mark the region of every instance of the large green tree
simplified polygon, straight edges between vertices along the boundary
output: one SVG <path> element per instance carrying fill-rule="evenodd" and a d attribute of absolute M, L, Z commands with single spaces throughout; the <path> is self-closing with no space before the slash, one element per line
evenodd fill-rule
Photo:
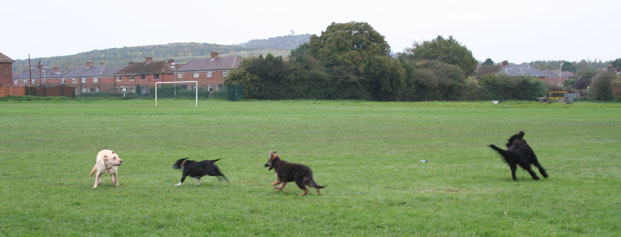
<path fill-rule="evenodd" d="M 324 31 L 318 36 L 312 36 L 308 46 L 311 55 L 322 63 L 329 77 L 330 85 L 334 90 L 328 97 L 333 98 L 358 99 L 366 99 L 374 97 L 371 88 L 373 81 L 377 77 L 369 77 L 367 72 L 374 62 L 378 62 L 373 59 L 377 56 L 389 56 L 390 48 L 384 37 L 372 28 L 368 23 L 360 22 L 349 22 L 347 23 L 333 23 Z"/>
<path fill-rule="evenodd" d="M 477 62 L 470 51 L 451 36 L 446 39 L 439 35 L 436 39 L 429 41 L 425 41 L 421 43 L 414 43 L 412 48 L 406 49 L 405 56 L 410 59 L 417 60 L 437 60 L 449 64 L 455 65 L 461 68 L 467 76 L 472 75 L 476 69 L 478 63 Z"/>

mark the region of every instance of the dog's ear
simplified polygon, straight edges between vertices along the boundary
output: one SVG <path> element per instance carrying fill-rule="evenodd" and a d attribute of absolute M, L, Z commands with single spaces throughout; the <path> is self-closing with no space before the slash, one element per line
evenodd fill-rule
<path fill-rule="evenodd" d="M 526 134 L 522 131 L 520 131 L 518 135 L 520 138 L 524 138 L 522 137 Z"/>

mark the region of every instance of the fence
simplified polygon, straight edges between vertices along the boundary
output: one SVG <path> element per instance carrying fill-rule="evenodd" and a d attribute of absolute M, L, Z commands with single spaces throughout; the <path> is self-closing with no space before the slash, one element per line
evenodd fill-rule
<path fill-rule="evenodd" d="M 156 89 L 152 86 L 143 86 L 139 84 L 127 85 L 99 84 L 95 84 L 79 83 L 79 79 L 77 83 L 72 83 L 65 84 L 57 83 L 53 84 L 49 82 L 41 85 L 34 85 L 30 87 L 25 87 L 25 94 L 39 96 L 58 96 L 81 97 L 113 97 L 136 98 L 154 98 Z M 195 95 L 195 90 L 198 89 L 198 97 L 205 99 L 224 99 L 234 101 L 243 99 L 243 90 L 241 85 L 201 86 L 197 88 L 193 85 L 162 85 L 158 87 L 158 98 L 189 98 L 194 99 Z"/>
<path fill-rule="evenodd" d="M 29 87 L 25 87 L 25 95 L 44 96 L 60 96 L 75 97 L 76 95 L 76 88 L 70 86 L 60 85 L 58 86 L 51 86 Z"/>
<path fill-rule="evenodd" d="M 0 85 L 0 97 L 13 96 L 23 96 L 25 93 L 25 89 L 22 87 L 4 87 Z"/>

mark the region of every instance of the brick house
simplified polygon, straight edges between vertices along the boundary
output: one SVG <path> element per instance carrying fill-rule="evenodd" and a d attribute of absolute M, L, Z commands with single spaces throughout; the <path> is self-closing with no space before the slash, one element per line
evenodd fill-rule
<path fill-rule="evenodd" d="M 115 83 L 116 78 L 115 74 L 120 69 L 106 66 L 102 63 L 98 66 L 94 66 L 93 61 L 88 61 L 85 66 L 76 67 L 63 74 L 58 83 L 59 84 L 68 85 L 76 88 L 76 94 L 81 95 L 84 93 L 96 93 L 103 92 L 114 93 Z"/>
<path fill-rule="evenodd" d="M 37 86 L 50 85 L 54 85 L 55 82 L 59 80 L 63 73 L 64 72 L 60 71 L 57 65 L 53 68 L 45 67 L 40 61 L 37 65 L 36 69 L 29 70 L 27 69 L 16 75 L 12 77 L 13 82 L 13 86 L 22 87 L 33 87 Z M 32 73 L 32 75 L 29 74 Z"/>
<path fill-rule="evenodd" d="M 12 85 L 12 74 L 13 76 L 12 67 L 12 63 L 15 62 L 14 60 L 5 55 L 0 52 L 0 86 L 9 87 L 13 86 Z"/>
<path fill-rule="evenodd" d="M 150 88 L 155 86 L 155 82 L 172 81 L 174 80 L 173 71 L 174 60 L 170 59 L 166 61 L 153 61 L 151 57 L 146 57 L 145 62 L 139 63 L 130 62 L 127 66 L 115 73 L 115 88 L 117 88 L 117 92 L 140 93 L 138 94 L 150 93 Z M 137 85 L 140 85 L 140 91 L 136 91 Z M 176 67 L 184 66 L 181 64 L 177 64 Z"/>
<path fill-rule="evenodd" d="M 23 96 L 26 90 L 22 87 L 17 87 L 13 86 L 12 79 L 13 74 L 12 67 L 12 63 L 16 61 L 1 53 L 0 54 L 0 97 L 11 96 Z"/>
<path fill-rule="evenodd" d="M 200 88 L 204 88 L 208 91 L 221 91 L 224 80 L 230 70 L 236 68 L 240 65 L 241 57 L 231 56 L 220 57 L 217 52 L 212 52 L 210 58 L 200 58 L 192 60 L 177 70 L 177 80 L 183 80 L 198 81 Z"/>
<path fill-rule="evenodd" d="M 499 75 L 506 75 L 514 77 L 527 76 L 533 77 L 545 83 L 549 86 L 564 86 L 565 81 L 574 75 L 570 72 L 562 72 L 559 78 L 559 70 L 540 70 L 535 67 L 531 65 L 526 63 L 517 65 L 513 64 L 503 63 L 503 65 L 497 73 Z"/>

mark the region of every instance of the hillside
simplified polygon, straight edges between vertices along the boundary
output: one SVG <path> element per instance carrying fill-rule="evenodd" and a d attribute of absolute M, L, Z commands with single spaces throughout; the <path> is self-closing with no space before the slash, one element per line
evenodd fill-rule
<path fill-rule="evenodd" d="M 272 49 L 287 50 L 291 50 L 295 49 L 300 45 L 309 42 L 311 34 L 304 34 L 302 35 L 293 35 L 273 37 L 268 39 L 259 39 L 251 40 L 241 45 L 244 47 L 251 49 Z"/>
<path fill-rule="evenodd" d="M 156 45 L 114 48 L 99 50 L 94 50 L 73 55 L 31 59 L 32 67 L 35 68 L 39 60 L 47 67 L 51 67 L 56 64 L 63 70 L 83 65 L 90 59 L 97 64 L 103 63 L 109 66 L 121 68 L 126 66 L 130 62 L 141 62 L 145 60 L 145 57 L 150 56 L 155 60 L 163 60 L 172 58 L 179 63 L 185 63 L 194 58 L 205 57 L 209 57 L 210 53 L 214 51 L 218 52 L 223 56 L 235 56 L 248 57 L 257 56 L 263 54 L 271 53 L 277 56 L 287 56 L 291 50 L 306 42 L 310 39 L 310 35 L 295 35 L 276 37 L 259 40 L 255 39 L 239 45 L 225 45 L 205 43 L 171 43 L 163 45 Z M 13 65 L 13 71 L 20 72 L 28 68 L 28 60 L 17 60 Z"/>

